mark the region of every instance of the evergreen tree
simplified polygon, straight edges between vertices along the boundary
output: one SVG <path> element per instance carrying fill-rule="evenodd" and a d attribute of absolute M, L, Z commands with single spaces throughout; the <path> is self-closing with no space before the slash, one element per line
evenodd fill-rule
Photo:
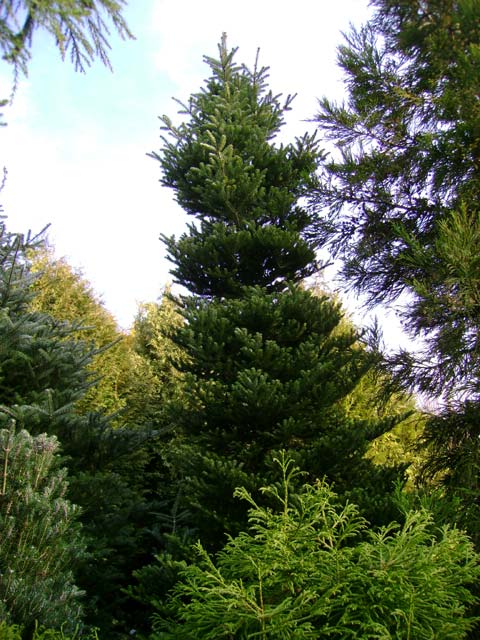
<path fill-rule="evenodd" d="M 317 118 L 319 127 L 336 146 L 336 152 L 324 166 L 315 199 L 320 212 L 318 240 L 344 260 L 343 274 L 346 282 L 371 304 L 396 303 L 406 330 L 421 341 L 415 352 L 402 350 L 386 360 L 400 385 L 437 398 L 437 410 L 425 426 L 424 439 L 428 449 L 424 477 L 444 480 L 451 490 L 467 499 L 463 511 L 472 517 L 468 530 L 475 536 L 478 530 L 479 449 L 478 424 L 480 393 L 480 325 L 479 304 L 480 262 L 477 255 L 480 232 L 478 201 L 480 193 L 479 133 L 480 3 L 476 0 L 373 0 L 375 11 L 370 21 L 359 30 L 353 30 L 339 50 L 339 63 L 346 75 L 348 102 L 337 105 L 323 98 Z"/>
<path fill-rule="evenodd" d="M 161 162 L 164 184 L 173 188 L 178 201 L 195 220 L 178 240 L 164 237 L 177 283 L 189 288 L 193 295 L 183 298 L 182 306 L 185 323 L 175 338 L 188 357 L 181 367 L 185 374 L 185 392 L 180 403 L 171 407 L 176 436 L 168 447 L 168 458 L 203 543 L 217 549 L 225 532 L 235 533 L 246 524 L 246 509 L 229 499 L 236 486 L 259 487 L 268 475 L 272 455 L 286 447 L 313 477 L 327 475 L 345 489 L 375 476 L 379 494 L 392 478 L 382 478 L 364 458 L 368 442 L 392 426 L 396 417 L 350 420 L 339 404 L 373 364 L 370 354 L 362 347 L 353 328 L 340 329 L 342 314 L 338 304 L 301 287 L 301 280 L 317 270 L 312 216 L 303 204 L 303 198 L 316 183 L 315 172 L 321 155 L 314 138 L 307 135 L 291 144 L 278 144 L 275 140 L 291 102 L 290 97 L 283 103 L 267 89 L 267 69 L 256 66 L 252 71 L 234 62 L 235 50 L 228 51 L 224 38 L 219 47 L 219 60 L 205 58 L 212 75 L 201 92 L 192 96 L 183 111 L 187 121 L 175 127 L 166 116 L 163 121 L 167 134 L 163 153 L 153 155 Z"/>
<path fill-rule="evenodd" d="M 58 443 L 55 437 L 49 437 L 43 434 L 34 437 L 24 430 L 16 431 L 15 420 L 11 419 L 9 429 L 0 429 L 0 467 L 2 471 L 0 499 L 0 618 L 22 625 L 32 630 L 36 622 L 47 626 L 72 630 L 80 623 L 82 610 L 81 592 L 75 585 L 74 568 L 85 551 L 78 520 L 78 508 L 66 499 L 67 486 L 65 469 L 58 469 Z M 0 406 L 0 412 L 11 418 L 7 409 Z"/>
<path fill-rule="evenodd" d="M 227 51 L 225 36 L 220 47 L 220 59 L 205 58 L 213 73 L 203 91 L 192 96 L 187 105 L 182 105 L 182 112 L 189 120 L 176 127 L 166 115 L 162 119 L 167 134 L 162 154 L 151 154 L 161 162 L 163 173 L 162 184 L 174 189 L 177 201 L 196 221 L 180 239 L 163 237 L 170 259 L 175 265 L 173 272 L 176 281 L 196 295 L 226 297 L 242 295 L 244 286 L 260 286 L 271 292 L 284 290 L 286 282 L 297 282 L 317 271 L 315 244 L 311 239 L 312 217 L 299 201 L 315 185 L 315 174 L 319 153 L 314 137 L 306 135 L 293 144 L 275 145 L 272 141 L 284 123 L 284 113 L 289 110 L 292 99 L 290 95 L 283 103 L 267 89 L 267 69 L 256 66 L 252 71 L 233 62 L 236 50 Z"/>
<path fill-rule="evenodd" d="M 88 389 L 76 406 L 80 412 L 91 411 L 99 411 L 109 414 L 117 413 L 125 407 L 127 391 L 132 375 L 134 352 L 129 338 L 119 330 L 115 320 L 105 307 L 81 272 L 75 270 L 63 259 L 56 259 L 51 248 L 42 247 L 29 256 L 32 273 L 36 274 L 33 290 L 34 296 L 29 307 L 33 310 L 44 313 L 61 322 L 65 322 L 78 328 L 72 336 L 84 343 L 89 343 L 95 352 L 88 367 L 95 384 Z"/>
<path fill-rule="evenodd" d="M 31 53 L 32 39 L 36 30 L 42 29 L 48 32 L 53 38 L 62 58 L 69 54 L 76 70 L 84 71 L 97 57 L 110 68 L 108 53 L 110 46 L 108 42 L 109 30 L 107 21 L 111 22 L 121 38 L 133 38 L 122 14 L 122 10 L 125 0 L 46 0 L 5 0 L 0 5 L 0 46 L 4 60 L 14 65 L 17 74 L 19 70 L 26 74 Z"/>
<path fill-rule="evenodd" d="M 318 240 L 344 261 L 343 274 L 347 284 L 366 297 L 367 304 L 393 303 L 406 294 L 408 301 L 401 310 L 405 329 L 425 343 L 416 354 L 402 352 L 393 362 L 400 379 L 411 388 L 450 399 L 463 395 L 479 395 L 479 322 L 478 199 L 480 191 L 478 122 L 480 117 L 478 97 L 480 49 L 480 3 L 476 0 L 374 0 L 375 14 L 363 28 L 352 31 L 339 51 L 339 63 L 346 76 L 347 104 L 335 104 L 323 98 L 317 120 L 320 129 L 336 145 L 336 152 L 324 166 L 315 199 L 320 212 Z"/>
<path fill-rule="evenodd" d="M 131 370 L 124 414 L 128 420 L 137 424 L 151 424 L 157 428 L 168 427 L 168 418 L 166 407 L 170 401 L 181 396 L 183 387 L 183 377 L 179 369 L 187 357 L 185 351 L 173 341 L 173 337 L 184 321 L 177 304 L 171 295 L 170 287 L 166 287 L 159 302 L 141 304 L 131 332 L 131 343 L 134 356 Z"/>
<path fill-rule="evenodd" d="M 78 586 L 87 593 L 83 601 L 86 622 L 98 626 L 110 637 L 129 628 L 127 596 L 123 591 L 129 584 L 132 571 L 151 559 L 152 536 L 148 532 L 155 520 L 153 513 L 158 511 L 157 500 L 146 500 L 143 470 L 151 455 L 146 446 L 150 439 L 150 432 L 118 425 L 114 428 L 110 419 L 102 413 L 92 411 L 82 402 L 93 383 L 90 366 L 96 354 L 95 348 L 78 339 L 83 323 L 81 317 L 72 324 L 52 317 L 43 311 L 33 309 L 35 296 L 42 278 L 38 272 L 33 273 L 29 259 L 36 243 L 18 234 L 10 234 L 2 220 L 0 227 L 0 404 L 0 429 L 9 429 L 12 418 L 18 431 L 26 430 L 33 438 L 46 433 L 57 437 L 69 472 L 68 499 L 81 507 L 80 521 L 87 549 L 75 571 Z"/>

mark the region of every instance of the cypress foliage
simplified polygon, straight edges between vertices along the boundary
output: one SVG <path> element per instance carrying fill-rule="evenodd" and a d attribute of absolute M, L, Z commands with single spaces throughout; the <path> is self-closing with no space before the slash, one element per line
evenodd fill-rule
<path fill-rule="evenodd" d="M 370 529 L 353 503 L 343 504 L 324 481 L 298 487 L 298 470 L 284 457 L 280 461 L 281 481 L 262 489 L 272 500 L 274 509 L 263 508 L 243 487 L 235 495 L 249 504 L 249 530 L 229 539 L 220 553 L 213 559 L 198 542 L 196 546 L 197 561 L 183 568 L 180 579 L 166 604 L 155 617 L 151 640 L 213 640 L 219 638 L 257 638 L 263 640 L 303 640 L 359 638 L 363 640 L 374 638 L 460 640 L 473 628 L 474 621 L 469 608 L 475 600 L 468 587 L 479 578 L 478 556 L 466 535 L 455 528 L 437 528 L 427 510 L 407 511 L 404 526 L 393 523 L 378 530 Z"/>

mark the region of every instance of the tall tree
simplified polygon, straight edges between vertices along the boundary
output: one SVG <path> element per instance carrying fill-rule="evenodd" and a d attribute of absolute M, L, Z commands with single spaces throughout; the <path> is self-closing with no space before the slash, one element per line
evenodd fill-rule
<path fill-rule="evenodd" d="M 97 383 L 89 388 L 76 406 L 82 411 L 102 411 L 108 414 L 113 414 L 123 409 L 126 403 L 127 388 L 129 387 L 133 362 L 135 358 L 130 339 L 119 329 L 114 318 L 105 307 L 81 272 L 75 270 L 63 259 L 56 259 L 51 248 L 41 247 L 29 256 L 32 273 L 36 274 L 33 290 L 34 296 L 30 305 L 30 309 L 47 314 L 58 321 L 77 326 L 76 332 L 71 334 L 83 343 L 90 343 L 95 353 L 88 368 Z"/>
<path fill-rule="evenodd" d="M 339 63 L 346 75 L 347 103 L 336 104 L 323 98 L 316 119 L 320 129 L 337 147 L 330 160 L 324 164 L 315 200 L 320 213 L 317 232 L 320 243 L 330 247 L 334 256 L 342 257 L 345 282 L 365 297 L 368 304 L 392 303 L 407 295 L 408 303 L 401 309 L 405 329 L 425 341 L 417 356 L 402 352 L 395 362 L 400 377 L 409 385 L 427 393 L 453 398 L 465 393 L 471 398 L 479 394 L 479 299 L 480 263 L 478 259 L 480 171 L 480 106 L 478 101 L 480 50 L 480 3 L 476 0 L 373 0 L 375 14 L 363 28 L 351 32 L 339 50 Z"/>
<path fill-rule="evenodd" d="M 372 0 L 375 11 L 370 21 L 359 30 L 353 30 L 339 49 L 339 63 L 345 73 L 348 101 L 337 105 L 323 98 L 316 119 L 320 128 L 337 148 L 324 166 L 314 201 L 319 211 L 318 236 L 320 243 L 331 248 L 333 255 L 343 259 L 343 278 L 356 292 L 364 295 L 368 304 L 396 303 L 405 329 L 421 342 L 415 353 L 402 350 L 387 360 L 401 385 L 441 399 L 440 408 L 424 429 L 428 455 L 425 471 L 431 478 L 439 475 L 455 490 L 464 486 L 469 497 L 463 511 L 471 515 L 470 532 L 478 532 L 479 451 L 478 422 L 480 395 L 480 263 L 477 251 L 480 234 L 479 200 L 480 190 L 480 104 L 478 99 L 480 83 L 480 2 L 476 0 Z"/>
<path fill-rule="evenodd" d="M 224 38 L 219 46 L 219 59 L 205 58 L 212 74 L 201 92 L 193 95 L 183 110 L 186 120 L 177 126 L 164 116 L 164 151 L 153 156 L 161 162 L 164 184 L 174 189 L 177 200 L 195 220 L 180 238 L 164 238 L 177 282 L 191 290 L 192 296 L 182 298 L 185 322 L 175 337 L 189 357 L 183 364 L 185 391 L 181 403 L 171 407 L 177 436 L 170 445 L 171 462 L 203 542 L 218 548 L 225 531 L 234 533 L 246 523 L 246 509 L 230 499 L 236 486 L 242 485 L 254 490 L 264 482 L 274 453 L 286 447 L 314 477 L 326 475 L 345 487 L 355 484 L 368 463 L 362 458 L 370 441 L 392 425 L 393 419 L 349 420 L 339 404 L 372 365 L 371 356 L 360 346 L 357 333 L 350 327 L 339 330 L 342 312 L 337 303 L 302 287 L 300 281 L 317 270 L 312 215 L 302 201 L 316 183 L 315 172 L 321 155 L 314 137 L 307 135 L 285 146 L 274 141 L 292 101 L 290 96 L 283 102 L 267 88 L 267 69 L 256 66 L 251 70 L 234 62 L 236 50 L 228 50 Z"/>

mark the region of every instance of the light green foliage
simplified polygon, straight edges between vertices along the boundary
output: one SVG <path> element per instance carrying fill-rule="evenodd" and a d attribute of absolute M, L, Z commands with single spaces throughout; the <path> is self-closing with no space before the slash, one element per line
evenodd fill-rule
<path fill-rule="evenodd" d="M 32 273 L 37 274 L 33 287 L 34 297 L 29 308 L 47 314 L 58 321 L 67 322 L 77 329 L 71 334 L 79 340 L 91 344 L 94 354 L 88 368 L 96 384 L 87 391 L 77 405 L 79 411 L 102 411 L 108 414 L 116 413 L 125 406 L 127 390 L 129 386 L 135 359 L 130 340 L 118 328 L 114 318 L 105 308 L 81 273 L 75 270 L 63 259 L 56 259 L 51 250 L 43 248 L 30 254 Z"/>
<path fill-rule="evenodd" d="M 180 370 L 187 360 L 186 352 L 174 341 L 175 334 L 184 322 L 178 305 L 170 295 L 170 290 L 167 286 L 158 303 L 145 303 L 140 306 L 130 337 L 133 355 L 132 366 L 128 382 L 128 389 L 125 416 L 137 424 L 151 423 L 158 426 L 166 421 L 165 408 L 167 403 L 182 397 L 183 376 Z"/>
<path fill-rule="evenodd" d="M 89 632 L 87 634 L 83 631 L 76 630 L 70 633 L 64 632 L 64 630 L 50 629 L 36 625 L 33 633 L 32 640 L 81 640 L 99 640 L 96 631 Z M 15 625 L 9 625 L 4 621 L 0 621 L 0 640 L 25 640 L 22 636 L 22 627 Z"/>
<path fill-rule="evenodd" d="M 0 602 L 4 613 L 12 622 L 29 626 L 36 620 L 47 626 L 60 627 L 64 622 L 73 629 L 81 614 L 80 592 L 74 583 L 72 571 L 76 562 L 84 551 L 77 520 L 78 509 L 65 498 L 67 488 L 66 471 L 55 468 L 58 463 L 58 441 L 43 434 L 34 437 L 24 430 L 16 431 L 13 419 L 10 428 L 0 430 Z M 9 412 L 4 408 L 0 407 L 1 412 Z"/>
<path fill-rule="evenodd" d="M 342 640 L 346 638 L 412 640 L 451 640 L 465 638 L 473 623 L 467 611 L 474 600 L 467 587 L 479 577 L 478 556 L 464 534 L 453 528 L 436 529 L 427 511 L 407 512 L 403 526 L 392 524 L 376 531 L 369 529 L 353 504 L 340 504 L 331 488 L 324 481 L 298 488 L 299 473 L 290 461 L 281 459 L 282 480 L 261 490 L 271 500 L 272 510 L 260 506 L 245 489 L 238 489 L 235 496 L 249 502 L 249 531 L 230 539 L 214 561 L 205 551 L 200 543 L 196 545 L 197 563 L 183 567 L 181 577 L 164 609 L 155 618 L 152 640 L 218 640 L 222 639 L 299 640 L 326 638 Z"/>
<path fill-rule="evenodd" d="M 3 0 L 0 4 L 0 48 L 3 53 L 3 59 L 14 65 L 16 72 L 20 71 L 26 73 L 31 55 L 32 39 L 36 30 L 40 29 L 48 32 L 52 37 L 62 57 L 69 55 L 76 70 L 84 71 L 97 57 L 110 68 L 108 53 L 109 23 L 113 25 L 116 32 L 124 39 L 133 37 L 122 15 L 125 0 Z"/>

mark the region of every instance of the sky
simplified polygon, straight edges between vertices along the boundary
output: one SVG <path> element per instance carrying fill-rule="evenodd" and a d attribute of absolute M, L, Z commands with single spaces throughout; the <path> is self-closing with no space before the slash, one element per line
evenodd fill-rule
<path fill-rule="evenodd" d="M 28 77 L 20 81 L 12 106 L 3 109 L 8 126 L 0 130 L 0 166 L 7 167 L 8 179 L 0 198 L 10 231 L 39 231 L 49 223 L 48 236 L 57 257 L 65 257 L 71 266 L 80 269 L 125 331 L 132 325 L 139 303 L 156 300 L 171 278 L 160 234 L 179 235 L 185 227 L 186 217 L 174 201 L 172 192 L 160 184 L 160 164 L 146 154 L 161 150 L 159 115 L 167 114 L 175 120 L 178 108 L 172 97 L 186 101 L 191 93 L 198 91 L 209 72 L 202 55 L 215 56 L 222 33 L 226 31 L 229 46 L 238 47 L 237 61 L 252 65 L 259 47 L 261 63 L 270 67 L 270 84 L 275 93 L 297 94 L 283 134 L 288 140 L 311 129 L 318 98 L 325 96 L 339 100 L 344 94 L 341 73 L 336 64 L 337 48 L 351 23 L 359 27 L 368 18 L 367 0 L 244 0 L 234 3 L 228 0 L 129 0 L 123 15 L 137 39 L 126 42 L 111 34 L 113 74 L 98 61 L 84 74 L 76 72 L 68 60 L 62 61 L 54 43 L 39 31 L 34 37 Z M 0 95 L 8 96 L 11 85 L 11 69 L 0 63 Z M 386 339 L 394 321 L 392 317 L 385 323 Z"/>

